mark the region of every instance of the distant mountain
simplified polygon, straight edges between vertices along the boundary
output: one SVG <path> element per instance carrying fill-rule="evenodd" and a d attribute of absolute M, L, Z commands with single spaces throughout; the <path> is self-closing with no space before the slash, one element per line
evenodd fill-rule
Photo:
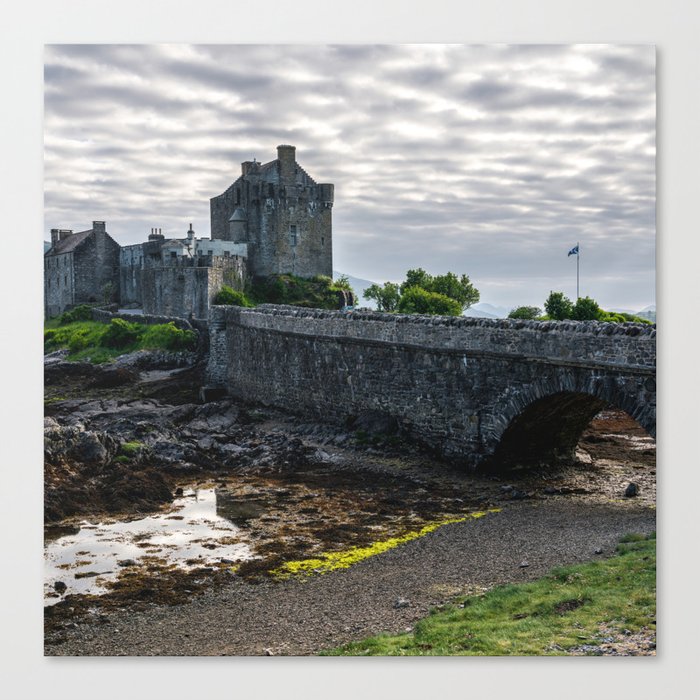
<path fill-rule="evenodd" d="M 465 313 L 465 315 L 473 317 L 490 318 L 506 318 L 510 310 L 504 307 L 499 306 L 484 302 L 479 302 L 468 309 Z"/>
<path fill-rule="evenodd" d="M 656 306 L 652 304 L 639 311 L 635 311 L 627 309 L 623 309 L 619 308 L 609 309 L 610 311 L 620 313 L 625 313 L 632 314 L 651 321 L 656 324 Z"/>
<path fill-rule="evenodd" d="M 372 285 L 374 282 L 356 277 L 334 270 L 333 273 L 333 278 L 337 279 L 342 276 L 346 276 L 349 281 L 357 300 L 356 306 L 367 307 L 372 309 L 376 309 L 376 303 L 374 300 L 366 299 L 363 295 L 363 291 Z"/>
<path fill-rule="evenodd" d="M 496 319 L 500 317 L 478 309 L 471 307 L 464 312 L 464 316 L 478 318 L 487 318 Z"/>

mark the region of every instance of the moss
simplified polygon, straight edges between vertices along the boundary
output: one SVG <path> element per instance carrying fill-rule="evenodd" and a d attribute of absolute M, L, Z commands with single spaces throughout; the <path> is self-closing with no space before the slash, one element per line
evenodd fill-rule
<path fill-rule="evenodd" d="M 123 443 L 120 447 L 120 454 L 128 458 L 137 455 L 139 451 L 143 448 L 143 443 L 136 441 L 132 441 Z"/>
<path fill-rule="evenodd" d="M 369 545 L 360 547 L 353 547 L 344 551 L 324 553 L 316 558 L 288 562 L 270 572 L 275 578 L 282 580 L 297 576 L 308 576 L 314 574 L 323 574 L 340 569 L 344 569 L 366 559 L 426 535 L 445 525 L 462 522 L 482 517 L 489 513 L 497 513 L 501 509 L 491 509 L 487 511 L 477 511 L 462 517 L 438 521 L 427 525 L 418 530 L 409 532 L 404 535 L 373 543 Z"/>

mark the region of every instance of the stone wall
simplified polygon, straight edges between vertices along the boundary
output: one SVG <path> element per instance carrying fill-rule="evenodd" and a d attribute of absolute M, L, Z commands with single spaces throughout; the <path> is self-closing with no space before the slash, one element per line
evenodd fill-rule
<path fill-rule="evenodd" d="M 45 314 L 48 319 L 57 316 L 74 304 L 74 280 L 73 253 L 66 253 L 57 255 L 48 256 L 44 258 L 44 278 Z"/>
<path fill-rule="evenodd" d="M 141 271 L 141 286 L 143 313 L 176 317 L 206 319 L 213 299 L 225 283 L 235 289 L 243 289 L 246 278 L 246 260 L 237 256 L 226 258 L 216 258 L 209 264 L 198 265 L 197 260 L 184 258 L 170 261 L 168 265 L 157 267 L 147 267 Z"/>
<path fill-rule="evenodd" d="M 352 422 L 358 416 L 369 413 L 393 418 L 404 433 L 444 454 L 475 465 L 495 454 L 505 432 L 533 405 L 550 396 L 581 395 L 586 400 L 572 409 L 570 424 L 557 430 L 566 444 L 551 447 L 570 453 L 572 436 L 607 402 L 619 406 L 635 417 L 650 433 L 655 434 L 655 327 L 587 322 L 537 322 L 321 311 L 284 307 L 264 306 L 248 310 L 232 307 L 213 307 L 210 314 L 210 338 L 209 383 L 225 387 L 232 395 L 328 420 Z"/>

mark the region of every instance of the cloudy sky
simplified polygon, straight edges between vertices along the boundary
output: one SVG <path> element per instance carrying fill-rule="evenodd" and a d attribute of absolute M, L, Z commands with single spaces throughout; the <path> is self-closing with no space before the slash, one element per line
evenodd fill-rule
<path fill-rule="evenodd" d="M 510 308 L 522 304 L 541 305 L 551 289 L 576 297 L 576 261 L 565 253 L 581 241 L 581 291 L 608 308 L 639 309 L 655 302 L 655 52 L 651 46 L 462 46 L 458 45 L 312 46 L 60 45 L 45 48 L 45 240 L 51 227 L 86 229 L 92 220 L 106 220 L 108 230 L 121 245 L 143 241 L 154 225 L 173 236 L 183 236 L 191 221 L 198 235 L 209 236 L 209 198 L 223 192 L 238 175 L 243 160 L 272 161 L 281 142 L 297 146 L 297 160 L 316 181 L 335 183 L 334 230 L 334 269 L 374 281 L 401 280 L 409 267 L 469 274 L 484 301 Z"/>

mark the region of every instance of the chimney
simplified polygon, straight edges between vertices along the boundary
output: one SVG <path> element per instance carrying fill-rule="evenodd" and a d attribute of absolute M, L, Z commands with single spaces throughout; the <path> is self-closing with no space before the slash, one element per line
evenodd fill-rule
<path fill-rule="evenodd" d="M 65 239 L 73 234 L 73 230 L 69 230 L 59 229 L 58 232 L 58 240 L 60 241 Z"/>
<path fill-rule="evenodd" d="M 93 224 L 92 228 L 95 233 L 99 232 L 104 234 L 106 229 L 105 225 L 105 221 L 93 221 L 92 224 Z"/>
<path fill-rule="evenodd" d="M 241 163 L 242 171 L 242 175 L 245 176 L 254 168 L 255 163 L 252 161 L 246 161 Z"/>
<path fill-rule="evenodd" d="M 296 147 L 289 145 L 279 145 L 277 148 L 277 153 L 280 166 L 280 176 L 281 184 L 288 186 L 294 185 L 296 180 L 296 166 L 295 155 Z"/>
<path fill-rule="evenodd" d="M 55 247 L 59 240 L 59 230 L 54 228 L 55 229 L 51 229 L 51 247 Z"/>

